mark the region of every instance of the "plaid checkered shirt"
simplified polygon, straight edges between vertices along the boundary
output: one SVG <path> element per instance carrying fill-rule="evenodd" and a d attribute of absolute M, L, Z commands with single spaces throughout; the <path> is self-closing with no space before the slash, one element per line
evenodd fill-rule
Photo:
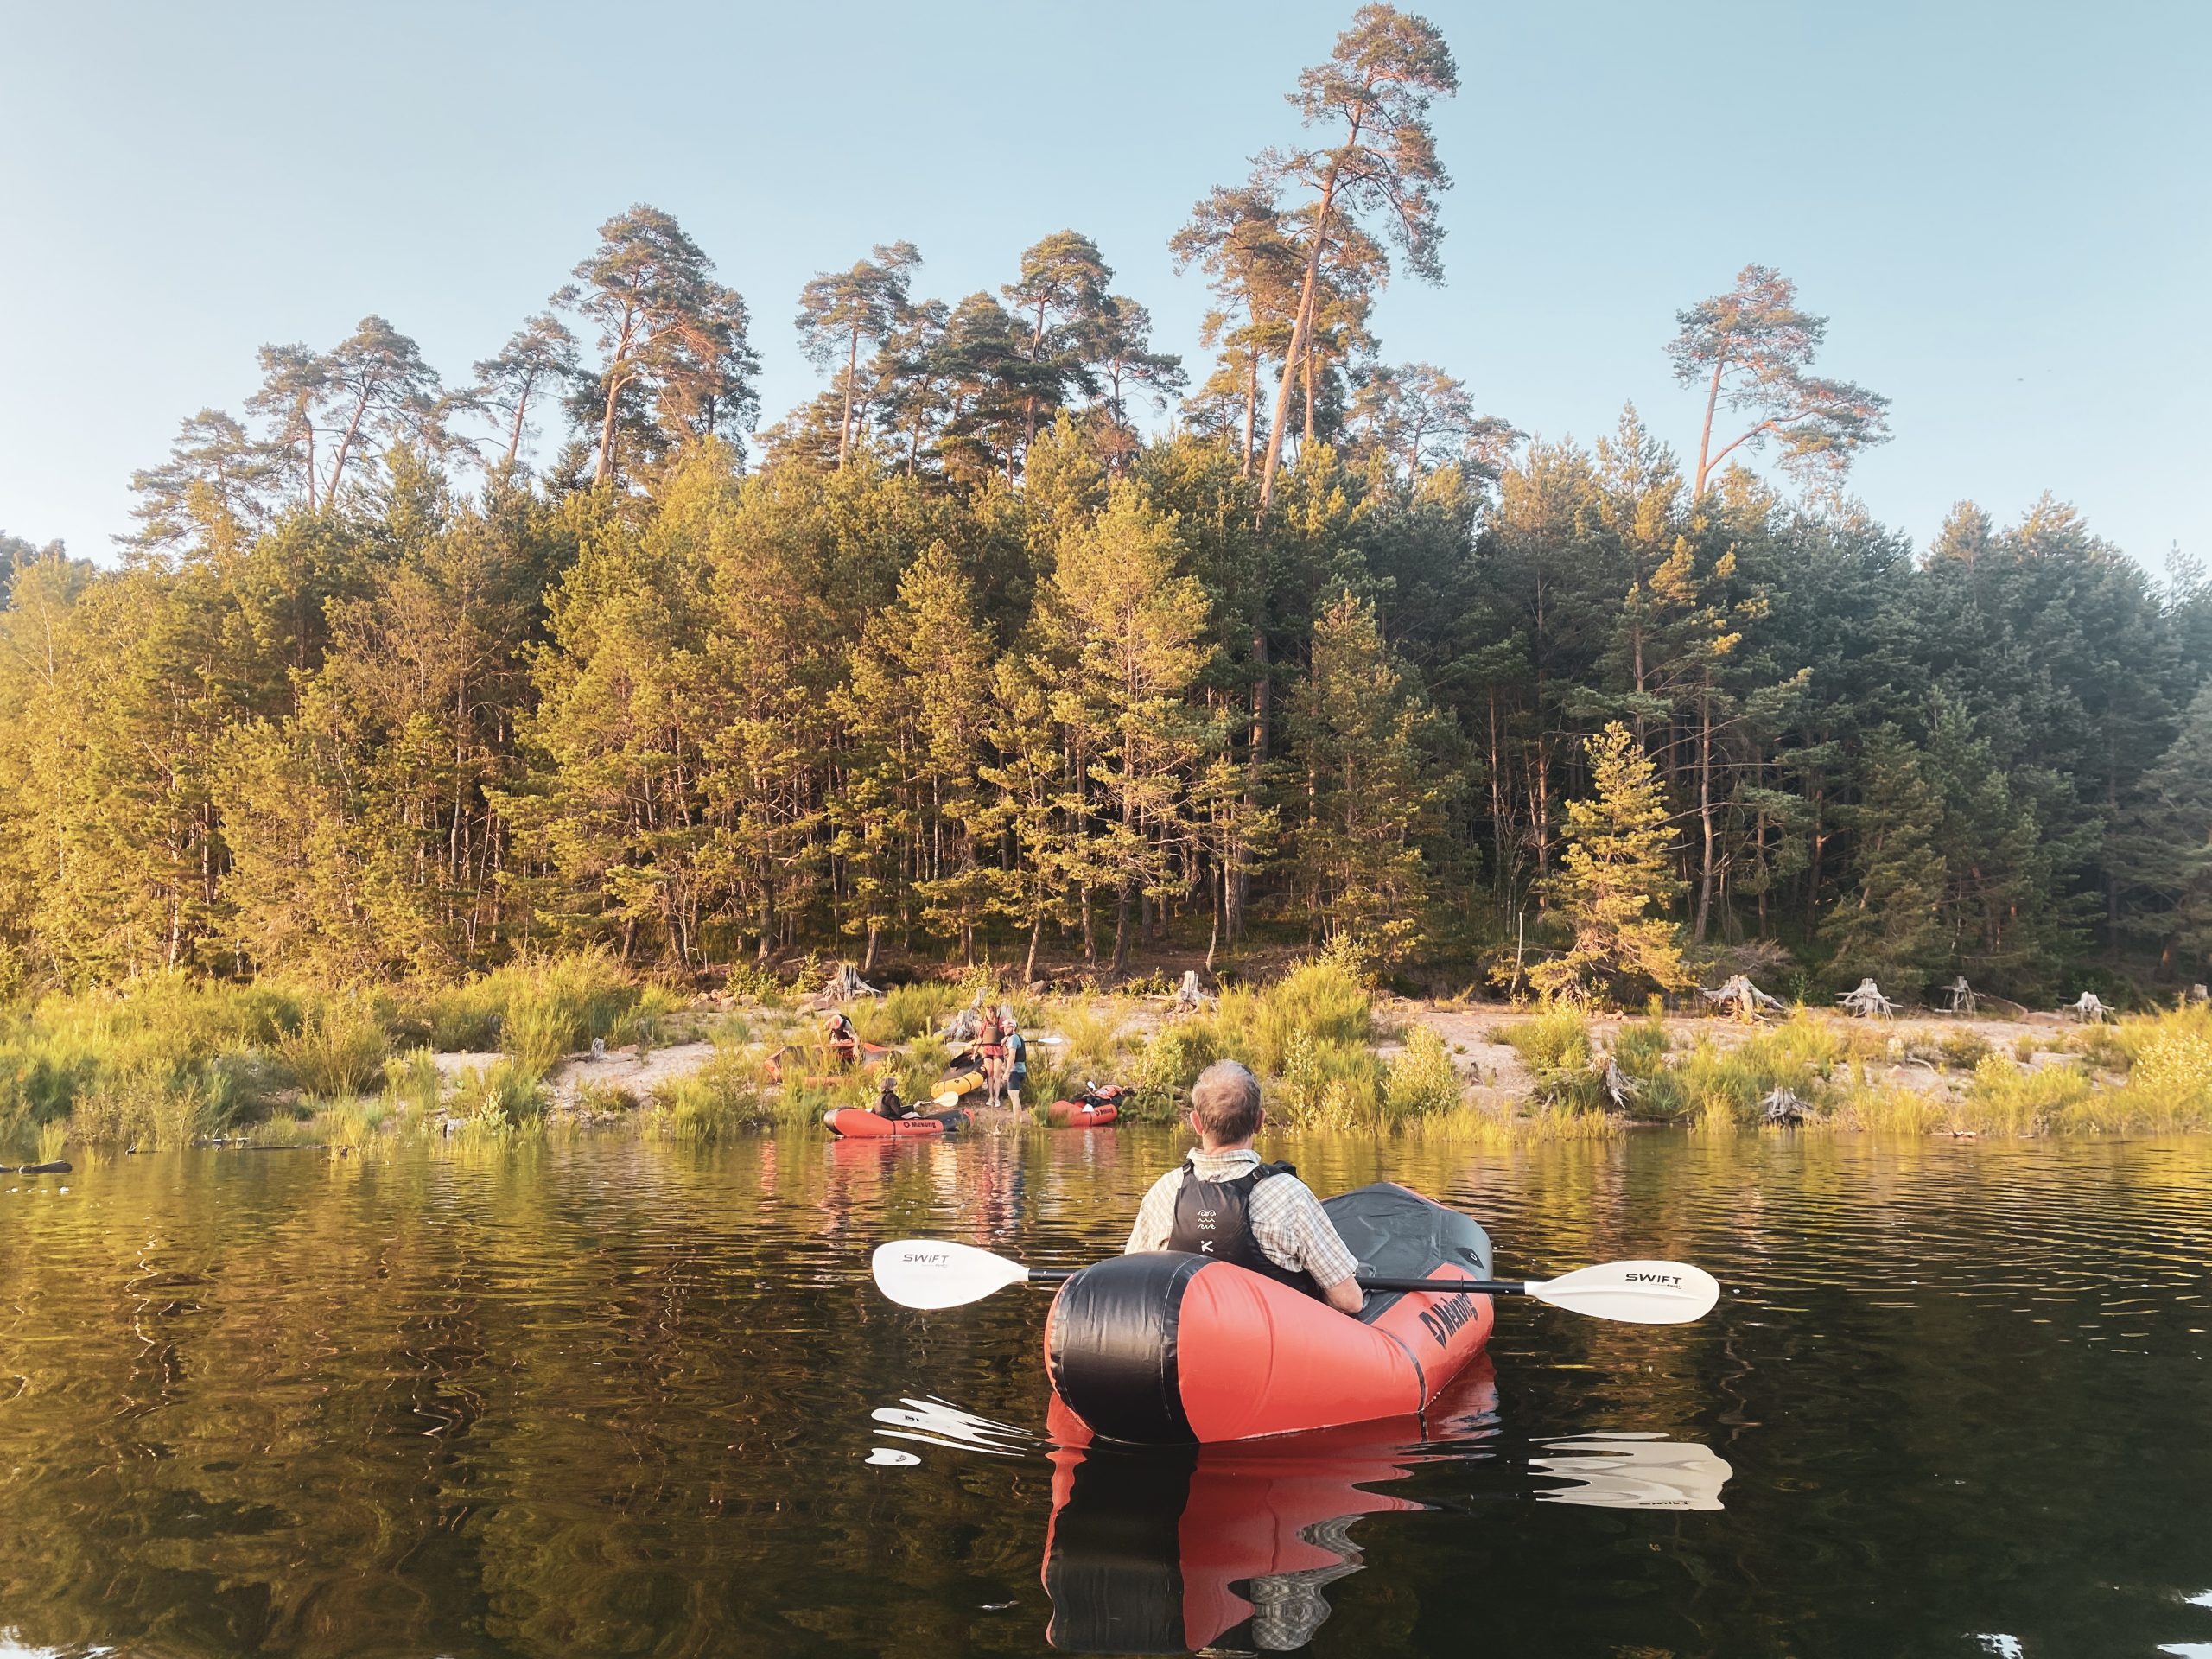
<path fill-rule="evenodd" d="M 1285 1173 L 1260 1180 L 1250 1192 L 1248 1211 L 1252 1232 L 1263 1255 L 1285 1271 L 1305 1271 L 1324 1290 L 1357 1274 L 1357 1262 L 1311 1190 L 1295 1176 Z M 1172 1233 L 1176 1202 L 1183 1180 L 1182 1166 L 1165 1173 L 1145 1194 L 1125 1249 L 1127 1253 L 1164 1249 Z M 1236 1179 L 1259 1166 L 1257 1152 L 1245 1148 L 1222 1153 L 1195 1150 L 1189 1164 L 1198 1179 L 1217 1182 Z"/>

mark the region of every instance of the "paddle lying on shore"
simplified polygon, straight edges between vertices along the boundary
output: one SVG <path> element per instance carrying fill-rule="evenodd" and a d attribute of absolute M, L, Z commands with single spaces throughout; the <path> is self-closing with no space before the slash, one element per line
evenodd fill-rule
<path fill-rule="evenodd" d="M 1713 1307 L 1720 1293 L 1717 1281 L 1700 1268 L 1672 1261 L 1628 1260 L 1587 1267 L 1548 1281 L 1516 1281 L 1360 1277 L 1357 1281 L 1364 1291 L 1521 1294 L 1585 1316 L 1641 1324 L 1679 1324 L 1697 1320 Z M 872 1267 L 876 1287 L 889 1299 L 907 1307 L 934 1311 L 972 1303 L 1008 1286 L 1022 1282 L 1056 1283 L 1072 1276 L 1073 1269 L 1035 1269 L 983 1249 L 955 1243 L 908 1239 L 882 1243 L 874 1253 Z"/>

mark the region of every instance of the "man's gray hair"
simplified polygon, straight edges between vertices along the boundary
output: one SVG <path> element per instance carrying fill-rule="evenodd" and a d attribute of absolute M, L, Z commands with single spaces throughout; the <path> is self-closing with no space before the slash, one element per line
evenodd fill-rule
<path fill-rule="evenodd" d="M 1207 1066 L 1191 1089 L 1191 1106 L 1202 1128 L 1210 1137 L 1225 1143 L 1248 1140 L 1258 1128 L 1261 1114 L 1261 1084 L 1252 1071 L 1239 1062 L 1224 1059 Z"/>

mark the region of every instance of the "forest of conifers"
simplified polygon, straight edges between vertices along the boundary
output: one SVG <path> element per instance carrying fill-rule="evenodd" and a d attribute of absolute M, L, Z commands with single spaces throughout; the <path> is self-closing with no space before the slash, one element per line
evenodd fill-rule
<path fill-rule="evenodd" d="M 2056 500 L 1958 508 L 1925 549 L 1868 517 L 1844 490 L 1853 454 L 1888 435 L 1883 398 L 1812 372 L 1823 331 L 1783 275 L 1756 266 L 1681 313 L 1679 408 L 1628 411 L 1590 442 L 1529 440 L 1435 366 L 1396 361 L 1370 325 L 1385 281 L 1441 272 L 1428 102 L 1454 88 L 1449 50 L 1421 20 L 1370 6 L 1294 95 L 1299 113 L 1249 178 L 1201 201 L 1171 250 L 1218 297 L 1198 355 L 1170 355 L 1089 238 L 1046 235 L 991 293 L 929 301 L 917 251 L 893 243 L 799 295 L 799 341 L 824 372 L 822 396 L 758 433 L 753 313 L 671 216 L 642 206 L 616 215 L 548 308 L 465 375 L 442 376 L 378 316 L 334 346 L 271 346 L 245 413 L 192 416 L 167 460 L 137 474 L 139 531 L 105 566 L 7 540 L 0 563 L 0 995 L 154 972 L 455 975 L 536 948 L 601 942 L 641 965 L 698 971 L 747 953 L 909 953 L 1111 971 L 1159 951 L 1351 934 L 1410 974 L 1477 978 L 1499 955 L 1544 950 L 1567 804 L 1590 788 L 1585 737 L 1619 721 L 1658 767 L 1672 830 L 1669 909 L 1691 953 L 1803 991 L 1871 974 L 1907 996 L 1957 975 L 2014 997 L 2202 978 L 2212 932 L 2212 590 L 2183 566 L 2162 585 Z"/>

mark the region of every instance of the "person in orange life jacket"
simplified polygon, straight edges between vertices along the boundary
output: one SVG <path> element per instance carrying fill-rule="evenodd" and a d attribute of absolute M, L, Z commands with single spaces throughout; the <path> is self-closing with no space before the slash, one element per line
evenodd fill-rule
<path fill-rule="evenodd" d="M 859 1055 L 859 1040 L 856 1030 L 848 1016 L 842 1013 L 833 1011 L 823 1020 L 823 1039 L 837 1063 L 845 1065 L 852 1065 Z"/>
<path fill-rule="evenodd" d="M 1288 1164 L 1262 1164 L 1250 1145 L 1263 1122 L 1259 1081 L 1248 1069 L 1231 1060 L 1206 1067 L 1192 1087 L 1188 1122 L 1201 1141 L 1181 1166 L 1161 1176 L 1145 1196 L 1124 1251 L 1184 1250 L 1225 1260 L 1315 1295 L 1345 1314 L 1357 1315 L 1364 1301 L 1356 1280 L 1358 1264 L 1317 1199 Z"/>

